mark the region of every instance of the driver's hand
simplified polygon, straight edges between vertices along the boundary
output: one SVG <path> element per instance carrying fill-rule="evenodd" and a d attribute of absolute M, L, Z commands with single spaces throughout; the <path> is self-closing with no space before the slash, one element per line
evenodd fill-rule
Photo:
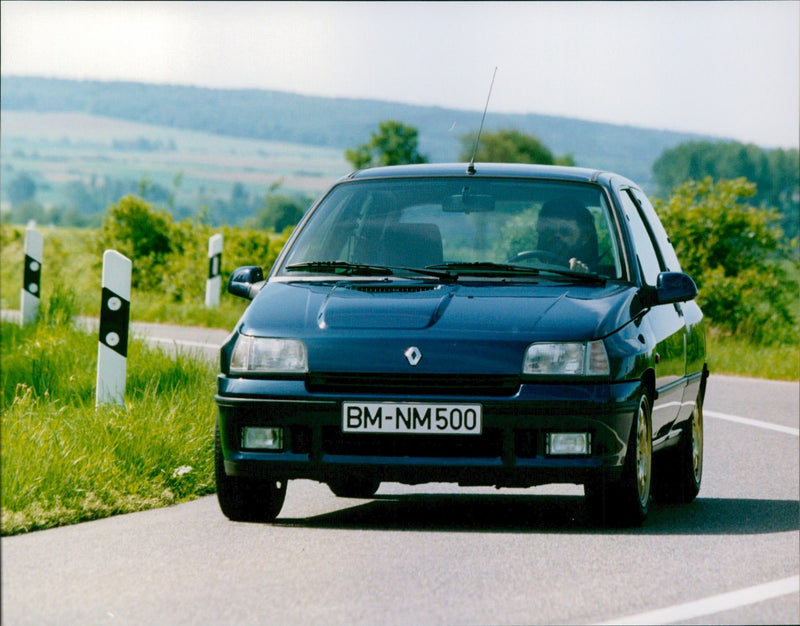
<path fill-rule="evenodd" d="M 588 273 L 589 269 L 587 265 L 578 259 L 574 257 L 569 260 L 569 269 L 578 272 Z"/>

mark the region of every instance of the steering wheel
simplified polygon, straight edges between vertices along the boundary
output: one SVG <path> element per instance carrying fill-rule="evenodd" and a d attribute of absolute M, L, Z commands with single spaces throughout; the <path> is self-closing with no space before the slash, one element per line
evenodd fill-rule
<path fill-rule="evenodd" d="M 529 259 L 538 259 L 548 264 L 565 265 L 560 257 L 554 253 L 544 250 L 536 249 L 519 252 L 509 257 L 508 262 L 517 262 Z"/>

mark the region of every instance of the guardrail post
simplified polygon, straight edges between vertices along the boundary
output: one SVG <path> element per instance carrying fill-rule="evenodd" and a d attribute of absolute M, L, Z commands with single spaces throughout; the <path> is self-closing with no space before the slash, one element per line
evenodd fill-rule
<path fill-rule="evenodd" d="M 206 286 L 205 301 L 205 305 L 210 308 L 218 306 L 220 301 L 221 279 L 221 258 L 223 246 L 223 236 L 220 234 L 215 234 L 209 238 L 208 248 L 209 272 Z"/>
<path fill-rule="evenodd" d="M 103 403 L 124 405 L 124 396 L 126 381 L 126 371 L 132 265 L 131 260 L 114 250 L 106 250 L 103 255 L 102 290 L 98 352 L 96 395 L 96 405 Z"/>
<path fill-rule="evenodd" d="M 24 243 L 24 268 L 23 285 L 21 291 L 21 322 L 23 326 L 36 321 L 38 317 L 41 292 L 41 271 L 43 259 L 43 236 L 31 225 L 26 227 Z"/>

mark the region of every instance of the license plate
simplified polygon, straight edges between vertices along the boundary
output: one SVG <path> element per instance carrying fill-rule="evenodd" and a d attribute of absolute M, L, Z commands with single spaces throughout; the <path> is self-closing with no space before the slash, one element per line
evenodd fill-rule
<path fill-rule="evenodd" d="M 482 430 L 482 407 L 478 404 L 443 404 L 379 402 L 381 403 L 345 402 L 342 409 L 342 428 L 344 432 L 410 434 L 439 434 L 480 435 Z"/>

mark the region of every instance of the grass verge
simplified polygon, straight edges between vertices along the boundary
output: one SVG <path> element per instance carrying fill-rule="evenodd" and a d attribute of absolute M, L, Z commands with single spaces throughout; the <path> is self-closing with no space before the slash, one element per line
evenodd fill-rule
<path fill-rule="evenodd" d="M 41 323 L 23 328 L 8 322 L 0 323 L 2 414 L 1 434 L 2 492 L 1 532 L 5 536 L 163 506 L 214 492 L 212 436 L 216 408 L 213 403 L 215 366 L 190 355 L 173 355 L 135 340 L 129 344 L 126 406 L 94 405 L 97 338 L 75 329 L 59 315 L 46 315 Z"/>
<path fill-rule="evenodd" d="M 777 380 L 796 381 L 800 380 L 800 351 L 796 345 L 780 345 L 762 346 L 754 345 L 748 341 L 727 336 L 721 336 L 711 333 L 708 344 L 707 361 L 712 374 L 720 374 Z"/>

